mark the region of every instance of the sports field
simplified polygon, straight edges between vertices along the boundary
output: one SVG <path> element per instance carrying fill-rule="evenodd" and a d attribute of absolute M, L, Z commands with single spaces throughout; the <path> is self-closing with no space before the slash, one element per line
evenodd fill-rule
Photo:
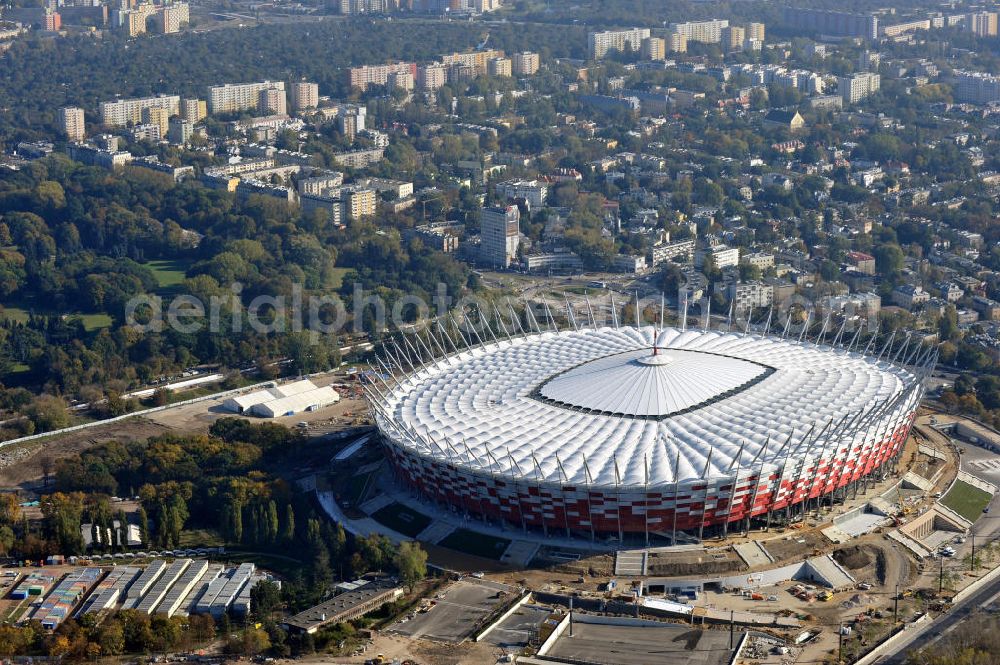
<path fill-rule="evenodd" d="M 970 521 L 975 522 L 982 514 L 983 509 L 989 504 L 992 498 L 990 494 L 961 480 L 957 480 L 951 490 L 941 499 L 942 503 Z"/>

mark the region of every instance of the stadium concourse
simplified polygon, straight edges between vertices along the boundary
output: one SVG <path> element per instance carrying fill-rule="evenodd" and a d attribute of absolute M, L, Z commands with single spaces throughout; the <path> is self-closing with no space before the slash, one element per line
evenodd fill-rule
<path fill-rule="evenodd" d="M 508 522 L 526 529 L 604 540 L 651 533 L 676 543 L 681 531 L 697 537 L 750 526 L 750 519 L 787 521 L 824 500 L 832 501 L 882 477 L 898 459 L 923 391 L 923 381 L 937 360 L 934 351 L 892 336 L 877 345 L 874 336 L 863 349 L 857 335 L 842 345 L 765 335 L 704 330 L 619 326 L 509 332 L 502 324 L 499 334 L 489 329 L 457 339 L 442 327 L 386 345 L 385 378 L 367 387 L 374 417 L 398 477 L 428 498 L 470 515 Z"/>

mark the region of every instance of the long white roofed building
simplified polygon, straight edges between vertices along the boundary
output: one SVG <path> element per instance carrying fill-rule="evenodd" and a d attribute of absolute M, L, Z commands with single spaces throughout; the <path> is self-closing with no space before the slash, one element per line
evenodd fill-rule
<path fill-rule="evenodd" d="M 677 532 L 727 531 L 730 524 L 776 515 L 786 519 L 823 500 L 842 495 L 883 474 L 900 453 L 922 393 L 922 380 L 934 363 L 933 352 L 893 336 L 887 342 L 836 346 L 756 334 L 621 326 L 510 334 L 486 332 L 470 349 L 438 330 L 385 353 L 401 372 L 368 390 L 375 419 L 399 477 L 429 498 L 472 514 L 529 528 L 595 537 L 654 532 L 676 540 Z"/>

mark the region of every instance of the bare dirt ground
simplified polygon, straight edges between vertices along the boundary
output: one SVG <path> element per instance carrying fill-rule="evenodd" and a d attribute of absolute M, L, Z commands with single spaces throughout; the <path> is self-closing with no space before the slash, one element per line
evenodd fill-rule
<path fill-rule="evenodd" d="M 730 550 L 721 550 L 717 549 L 710 551 L 654 553 L 649 558 L 648 569 L 649 575 L 683 576 L 688 575 L 706 575 L 726 573 L 732 571 L 746 570 L 746 566 L 736 553 Z"/>
<path fill-rule="evenodd" d="M 164 425 L 150 421 L 144 417 L 139 416 L 122 421 L 81 431 L 58 435 L 4 449 L 0 457 L 0 487 L 34 492 L 40 489 L 46 471 L 52 472 L 57 460 L 75 455 L 95 445 L 110 441 L 128 442 L 142 440 L 161 434 L 169 430 Z"/>
<path fill-rule="evenodd" d="M 329 655 L 319 655 L 290 661 L 278 661 L 283 665 L 299 664 L 304 663 L 308 665 L 329 663 L 346 664 L 359 664 L 380 654 L 384 655 L 389 661 L 396 658 L 401 660 L 412 659 L 420 665 L 480 665 L 495 663 L 502 650 L 485 642 L 478 643 L 468 642 L 456 645 L 419 640 L 412 640 L 388 634 L 376 634 L 373 643 L 363 655 L 351 657 L 341 657 Z"/>
<path fill-rule="evenodd" d="M 43 489 L 45 474 L 53 472 L 56 462 L 60 459 L 76 455 L 93 446 L 111 441 L 129 442 L 140 441 L 168 432 L 205 432 L 218 418 L 235 415 L 222 408 L 223 399 L 212 399 L 106 424 L 8 447 L 0 449 L 0 488 L 19 490 L 32 495 Z M 306 423 L 303 429 L 308 435 L 321 436 L 348 427 L 365 423 L 368 416 L 366 404 L 352 387 L 337 387 L 343 398 L 338 404 L 316 411 L 267 420 L 259 418 L 259 422 L 275 422 L 291 427 Z M 316 381 L 318 385 L 327 385 L 344 380 L 344 376 L 330 375 Z"/>

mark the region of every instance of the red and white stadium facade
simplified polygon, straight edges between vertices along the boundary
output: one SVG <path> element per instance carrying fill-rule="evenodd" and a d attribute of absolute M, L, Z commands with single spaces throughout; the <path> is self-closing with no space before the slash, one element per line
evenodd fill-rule
<path fill-rule="evenodd" d="M 937 353 L 893 336 L 876 348 L 874 338 L 865 349 L 845 345 L 830 345 L 775 336 L 703 330 L 625 326 L 548 331 L 510 330 L 511 320 L 500 330 L 449 334 L 441 327 L 387 345 L 382 378 L 367 385 L 373 416 L 398 477 L 427 498 L 461 512 L 538 531 L 602 538 L 657 534 L 676 542 L 680 531 L 696 537 L 750 526 L 750 518 L 787 520 L 824 500 L 831 501 L 880 478 L 901 453 Z"/>

